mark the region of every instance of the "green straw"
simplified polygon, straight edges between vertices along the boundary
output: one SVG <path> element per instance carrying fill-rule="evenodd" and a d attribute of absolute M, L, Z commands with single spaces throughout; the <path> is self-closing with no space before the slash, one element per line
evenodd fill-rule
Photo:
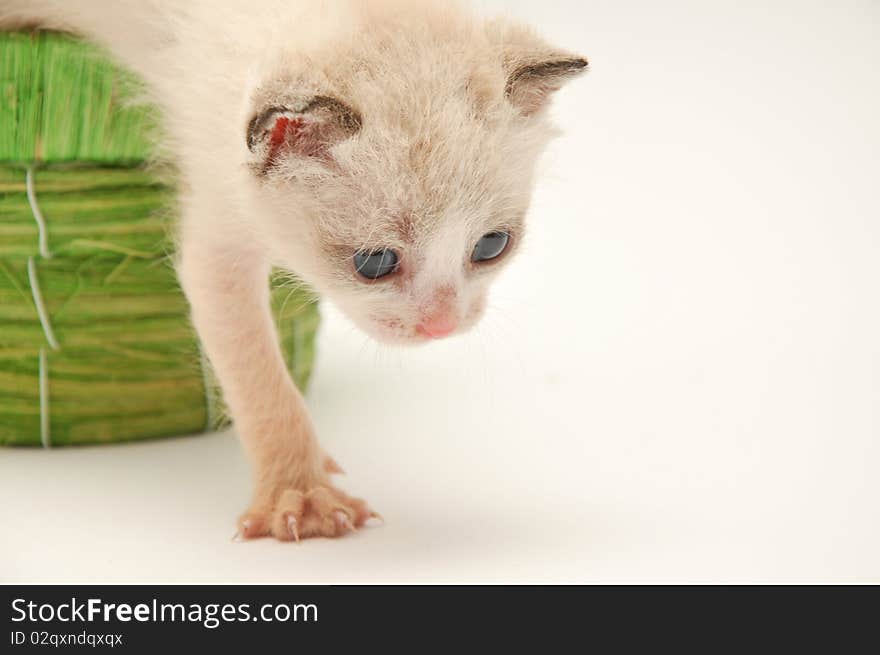
<path fill-rule="evenodd" d="M 58 445 L 114 442 L 203 432 L 225 424 L 225 409 L 188 317 L 189 310 L 173 270 L 169 227 L 175 216 L 174 187 L 145 167 L 154 115 L 152 108 L 126 104 L 123 93 L 134 81 L 103 59 L 93 47 L 57 34 L 0 33 L 0 310 L 0 445 Z M 281 283 L 281 276 L 273 283 L 272 300 L 282 346 L 296 382 L 304 389 L 311 373 L 319 315 L 314 300 L 294 283 Z"/>

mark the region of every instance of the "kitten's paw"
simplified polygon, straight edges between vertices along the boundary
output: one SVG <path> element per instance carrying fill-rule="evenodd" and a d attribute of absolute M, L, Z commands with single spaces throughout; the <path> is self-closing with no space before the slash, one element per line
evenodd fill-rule
<path fill-rule="evenodd" d="M 274 504 L 256 505 L 240 518 L 238 535 L 245 539 L 270 536 L 282 541 L 296 541 L 312 537 L 339 537 L 362 527 L 372 518 L 382 519 L 377 513 L 371 510 L 365 501 L 350 496 L 332 485 L 328 484 L 314 487 L 304 491 L 292 488 L 284 490 Z"/>

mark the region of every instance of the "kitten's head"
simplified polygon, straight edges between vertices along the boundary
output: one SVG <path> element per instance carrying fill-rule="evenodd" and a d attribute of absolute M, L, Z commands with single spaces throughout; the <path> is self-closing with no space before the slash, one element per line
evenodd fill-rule
<path fill-rule="evenodd" d="M 392 12 L 358 14 L 346 34 L 326 45 L 286 54 L 255 87 L 242 140 L 247 147 L 253 201 L 276 264 L 292 269 L 370 335 L 385 342 L 414 343 L 461 332 L 475 325 L 484 311 L 488 286 L 521 245 L 536 160 L 554 132 L 544 115 L 551 95 L 567 80 L 586 69 L 585 59 L 549 46 L 530 31 L 504 23 L 476 21 L 454 10 L 403 2 Z"/>

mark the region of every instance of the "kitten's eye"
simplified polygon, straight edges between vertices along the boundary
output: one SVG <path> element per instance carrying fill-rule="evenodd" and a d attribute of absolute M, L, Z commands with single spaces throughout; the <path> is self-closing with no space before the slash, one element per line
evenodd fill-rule
<path fill-rule="evenodd" d="M 355 267 L 358 274 L 365 278 L 372 280 L 376 280 L 386 276 L 396 271 L 399 263 L 399 257 L 395 251 L 386 248 L 384 249 L 369 251 L 359 251 L 355 253 L 354 258 Z"/>
<path fill-rule="evenodd" d="M 485 235 L 478 241 L 473 251 L 471 259 L 475 263 L 487 261 L 497 258 L 505 251 L 509 242 L 509 234 L 502 232 L 493 232 Z"/>

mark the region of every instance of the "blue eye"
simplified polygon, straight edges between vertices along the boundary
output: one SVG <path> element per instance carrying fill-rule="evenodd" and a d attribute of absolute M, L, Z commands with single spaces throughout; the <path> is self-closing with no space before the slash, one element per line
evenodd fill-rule
<path fill-rule="evenodd" d="M 492 260 L 500 256 L 507 248 L 509 241 L 509 234 L 502 232 L 493 232 L 485 235 L 477 242 L 472 254 L 471 260 L 476 263 Z"/>
<path fill-rule="evenodd" d="M 399 258 L 396 252 L 388 248 L 376 250 L 356 252 L 354 256 L 354 263 L 356 271 L 363 277 L 372 280 L 376 280 L 384 277 L 396 271 L 399 263 Z"/>

